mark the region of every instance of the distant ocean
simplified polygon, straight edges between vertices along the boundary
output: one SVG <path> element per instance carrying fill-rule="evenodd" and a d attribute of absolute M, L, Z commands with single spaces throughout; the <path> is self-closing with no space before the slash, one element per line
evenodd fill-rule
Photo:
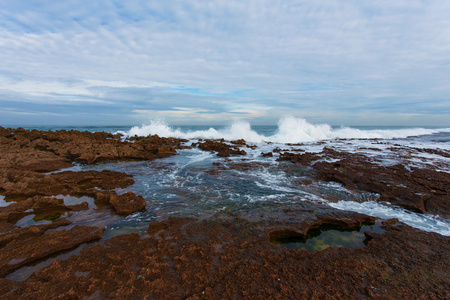
<path fill-rule="evenodd" d="M 132 136 L 136 135 L 140 136 L 157 135 L 165 137 L 170 137 L 190 139 L 219 139 L 232 140 L 243 139 L 248 142 L 259 143 L 263 142 L 282 143 L 294 143 L 315 142 L 323 140 L 348 139 L 394 139 L 430 135 L 439 133 L 445 136 L 450 133 L 450 128 L 427 127 L 391 126 L 332 126 L 325 124 L 310 124 L 305 119 L 290 117 L 286 117 L 279 120 L 278 125 L 266 126 L 251 126 L 249 122 L 241 121 L 235 122 L 227 126 L 216 126 L 196 125 L 172 126 L 160 121 L 151 121 L 146 124 L 134 126 L 21 126 L 26 129 L 51 130 L 74 130 L 95 132 L 100 131 L 115 133 L 119 132 L 127 136 Z"/>

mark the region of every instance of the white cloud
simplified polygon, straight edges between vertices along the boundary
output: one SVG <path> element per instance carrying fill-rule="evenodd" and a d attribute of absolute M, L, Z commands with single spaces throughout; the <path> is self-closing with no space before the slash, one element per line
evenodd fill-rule
<path fill-rule="evenodd" d="M 201 110 L 213 111 L 211 107 L 217 103 L 216 118 L 230 118 L 225 112 L 252 111 L 254 106 L 269 107 L 275 116 L 285 111 L 310 112 L 311 116 L 325 109 L 338 114 L 357 114 L 370 107 L 376 112 L 418 114 L 427 106 L 427 114 L 449 113 L 450 75 L 450 3 L 443 1 L 382 1 L 372 2 L 327 0 L 318 2 L 306 1 L 198 1 L 93 1 L 82 5 L 76 1 L 54 2 L 11 1 L 0 8 L 0 88 L 20 93 L 29 101 L 44 102 L 59 99 L 60 104 L 73 100 L 128 106 L 129 116 L 133 109 L 167 112 L 173 107 L 190 108 L 193 119 L 203 116 Z M 265 118 L 263 109 L 248 114 Z M 196 88 L 204 91 L 202 97 L 195 94 Z M 234 96 L 238 91 L 246 91 L 244 95 Z"/>

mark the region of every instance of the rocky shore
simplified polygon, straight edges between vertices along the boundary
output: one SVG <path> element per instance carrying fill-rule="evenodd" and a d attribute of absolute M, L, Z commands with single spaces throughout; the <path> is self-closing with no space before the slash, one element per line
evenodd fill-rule
<path fill-rule="evenodd" d="M 115 171 L 83 171 L 63 170 L 74 165 L 136 160 L 149 161 L 177 154 L 177 150 L 186 147 L 183 140 L 155 136 L 124 139 L 120 135 L 71 131 L 43 131 L 0 128 L 0 193 L 6 204 L 0 208 L 0 295 L 2 299 L 195 299 L 341 299 L 345 298 L 396 299 L 450 299 L 450 238 L 436 233 L 425 232 L 408 226 L 394 219 L 381 220 L 361 214 L 334 209 L 326 205 L 306 202 L 234 212 L 224 210 L 208 218 L 167 217 L 154 220 L 144 234 L 130 233 L 104 239 L 105 219 L 118 218 L 146 209 L 147 199 L 132 192 L 120 193 L 118 189 L 128 187 L 134 183 L 132 175 Z M 446 218 L 450 217 L 450 174 L 431 168 L 407 168 L 401 164 L 381 166 L 363 155 L 326 148 L 320 153 L 294 153 L 278 149 L 261 154 L 301 168 L 315 180 L 336 182 L 351 190 L 359 190 L 380 194 L 379 201 L 386 201 L 415 212 L 425 212 Z M 301 249 L 290 249 L 273 242 L 281 239 L 304 238 L 314 230 L 327 226 L 347 230 L 380 223 L 382 233 L 365 232 L 364 248 L 333 247 L 311 252 Z M 214 151 L 220 157 L 245 155 L 249 146 L 242 140 L 230 142 L 205 140 L 192 145 L 204 151 Z M 11 274 L 21 268 L 38 264 L 49 260 L 48 266 L 37 269 L 26 281 L 14 280 Z M 87 200 L 71 204 L 64 197 L 69 195 Z M 80 249 L 66 259 L 57 259 L 63 253 L 69 253 L 75 249 Z M 221 172 L 221 164 L 210 166 L 214 172 Z M 245 164 L 235 164 L 234 168 L 247 168 Z M 447 158 L 448 152 L 434 152 Z"/>

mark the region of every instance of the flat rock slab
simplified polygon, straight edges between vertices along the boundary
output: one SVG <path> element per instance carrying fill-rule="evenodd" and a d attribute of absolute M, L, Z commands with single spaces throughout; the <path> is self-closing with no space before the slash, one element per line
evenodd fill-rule
<path fill-rule="evenodd" d="M 58 230 L 46 232 L 41 235 L 38 234 L 17 240 L 13 240 L 7 243 L 5 247 L 1 248 L 0 257 L 0 276 L 4 276 L 16 269 L 22 266 L 56 253 L 73 248 L 81 244 L 91 241 L 100 239 L 103 233 L 103 229 L 85 226 L 75 226 L 69 230 Z"/>

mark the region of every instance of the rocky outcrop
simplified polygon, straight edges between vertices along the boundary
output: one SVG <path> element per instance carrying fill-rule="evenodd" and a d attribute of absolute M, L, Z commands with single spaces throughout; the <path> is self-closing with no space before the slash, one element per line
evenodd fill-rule
<path fill-rule="evenodd" d="M 127 192 L 127 193 L 119 195 L 114 194 L 110 196 L 109 203 L 112 204 L 117 213 L 121 215 L 127 215 L 144 209 L 146 205 L 146 202 L 144 198 L 131 192 Z"/>
<path fill-rule="evenodd" d="M 61 194 L 65 195 L 69 194 L 74 195 L 81 195 L 92 196 L 97 189 L 106 190 L 111 190 L 117 188 L 124 188 L 134 183 L 132 176 L 124 173 L 106 170 L 100 172 L 96 171 L 75 172 L 69 171 L 45 175 L 34 172 L 3 170 L 0 169 L 0 187 L 3 195 L 10 199 L 19 198 L 26 198 L 38 195 L 43 196 L 53 196 Z"/>
<path fill-rule="evenodd" d="M 343 154 L 338 162 L 329 162 L 321 161 L 314 164 L 314 168 L 317 173 L 316 178 L 320 180 L 337 182 L 343 184 L 346 188 L 366 191 L 374 193 L 378 193 L 380 197 L 378 201 L 389 202 L 394 205 L 397 205 L 416 212 L 427 212 L 445 217 L 450 217 L 450 174 L 430 169 L 422 169 L 413 167 L 407 168 L 399 164 L 395 165 L 385 166 L 369 162 L 367 158 L 357 155 L 347 155 Z"/>
<path fill-rule="evenodd" d="M 211 140 L 205 140 L 204 142 L 194 143 L 193 146 L 196 146 L 201 149 L 207 151 L 213 151 L 217 152 L 217 156 L 224 157 L 228 157 L 232 155 L 244 155 L 247 153 L 243 150 L 239 149 L 239 147 L 235 146 L 228 145 L 223 139 L 219 141 Z M 242 141 L 235 141 L 235 145 L 242 145 Z M 245 140 L 244 143 L 245 145 Z"/>
<path fill-rule="evenodd" d="M 143 197 L 130 192 L 120 195 L 116 193 L 116 188 L 125 188 L 134 183 L 132 176 L 121 172 L 109 171 L 95 171 L 75 172 L 71 171 L 44 173 L 72 166 L 76 163 L 94 163 L 113 160 L 149 160 L 176 154 L 176 149 L 181 148 L 181 140 L 161 138 L 157 136 L 140 138 L 136 137 L 124 142 L 120 136 L 102 132 L 95 133 L 72 131 L 44 131 L 17 129 L 7 129 L 0 127 L 0 195 L 5 196 L 5 201 L 13 201 L 9 205 L 0 208 L 0 276 L 4 276 L 16 269 L 62 251 L 67 250 L 87 242 L 100 239 L 104 228 L 83 226 L 65 227 L 73 223 L 67 219 L 75 212 L 89 209 L 89 204 L 85 202 L 75 205 L 67 205 L 56 195 L 89 196 L 99 203 L 104 202 L 111 205 L 119 215 L 126 215 L 144 209 L 146 202 Z M 23 228 L 16 225 L 24 217 L 26 220 Z"/>
<path fill-rule="evenodd" d="M 35 214 L 39 219 L 39 216 L 43 218 L 51 214 L 59 213 L 63 213 L 68 211 L 77 210 L 83 209 L 83 206 L 68 206 L 64 205 L 63 199 L 53 198 L 52 197 L 48 198 L 40 196 L 35 196 L 26 200 L 15 203 L 1 209 L 0 212 L 0 221 L 8 222 L 13 224 L 22 218 L 28 215 Z M 88 209 L 85 206 L 84 209 Z"/>
<path fill-rule="evenodd" d="M 0 251 L 0 276 L 2 277 L 11 272 L 11 271 L 29 263 L 46 257 L 55 253 L 73 248 L 81 244 L 91 241 L 100 239 L 103 233 L 103 229 L 93 227 L 81 226 L 76 226 L 68 230 L 60 230 L 50 231 L 40 235 L 35 235 L 26 237 L 19 240 L 13 240 L 6 244 Z"/>
<path fill-rule="evenodd" d="M 273 153 L 271 152 L 266 152 L 268 153 L 261 152 L 261 156 L 266 157 L 273 157 Z"/>
<path fill-rule="evenodd" d="M 318 155 L 311 153 L 308 152 L 300 154 L 296 153 L 286 152 L 280 152 L 280 154 L 278 158 L 277 157 L 277 161 L 289 161 L 293 163 L 309 163 L 320 158 Z"/>
<path fill-rule="evenodd" d="M 151 223 L 147 235 L 128 234 L 113 238 L 107 243 L 84 248 L 79 255 L 64 261 L 55 261 L 48 267 L 35 272 L 28 280 L 22 283 L 0 282 L 0 290 L 8 290 L 3 296 L 7 298 L 30 297 L 38 291 L 41 297 L 54 298 L 86 297 L 116 299 L 127 298 L 190 298 L 194 299 L 255 298 L 274 299 L 278 297 L 285 298 L 326 299 L 387 298 L 412 299 L 418 297 L 447 299 L 450 295 L 447 287 L 450 282 L 447 274 L 450 264 L 447 253 L 449 238 L 420 231 L 394 221 L 384 223 L 385 234 L 371 234 L 371 239 L 365 248 L 352 249 L 331 247 L 321 251 L 292 250 L 271 244 L 267 233 L 275 229 L 286 228 L 301 232 L 305 231 L 314 224 L 325 222 L 353 225 L 363 221 L 366 217 L 350 213 L 341 214 L 317 207 L 314 213 L 297 207 L 281 210 L 274 209 L 275 218 L 266 215 L 263 210 L 255 214 L 238 216 L 224 213 L 215 220 L 197 220 L 182 218 L 172 218 Z"/>
<path fill-rule="evenodd" d="M 49 224 L 30 226 L 22 228 L 7 222 L 0 222 L 0 249 L 4 247 L 9 243 L 13 241 L 18 241 L 34 237 L 40 236 L 48 230 L 53 229 L 64 226 L 70 225 L 72 222 L 64 218 L 62 218 L 54 221 Z"/>
<path fill-rule="evenodd" d="M 123 141 L 119 135 L 102 132 L 57 131 L 45 131 L 4 128 L 0 126 L 0 194 L 5 196 L 9 200 L 23 200 L 37 196 L 45 196 L 49 197 L 62 194 L 67 195 L 95 197 L 99 190 L 103 191 L 111 197 L 111 203 L 120 214 L 127 214 L 141 209 L 146 206 L 142 197 L 130 194 L 123 196 L 115 195 L 113 189 L 126 187 L 133 183 L 131 176 L 120 172 L 106 171 L 73 172 L 69 171 L 50 174 L 41 174 L 72 166 L 74 162 L 91 164 L 104 161 L 119 160 L 150 160 L 176 154 L 176 149 L 185 148 L 181 144 L 184 140 L 169 138 L 162 138 L 156 135 L 147 137 L 133 137 L 128 140 Z M 16 211 L 15 215 L 11 212 L 7 218 L 16 219 L 27 214 Z M 23 207 L 30 206 L 24 202 Z"/>
<path fill-rule="evenodd" d="M 325 148 L 319 153 L 301 153 L 281 152 L 277 161 L 286 161 L 310 167 L 311 176 L 318 180 L 336 182 L 342 184 L 346 189 L 365 191 L 379 194 L 377 201 L 386 202 L 417 212 L 426 212 L 446 217 L 450 217 L 450 174 L 430 168 L 406 167 L 402 164 L 390 165 L 383 165 L 374 161 L 368 157 L 355 153 L 340 152 L 330 148 Z"/>
<path fill-rule="evenodd" d="M 66 131 L 44 131 L 17 129 L 9 129 L 1 128 L 0 133 L 0 166 L 5 167 L 30 171 L 47 172 L 70 166 L 75 162 L 92 164 L 104 161 L 119 160 L 150 160 L 176 154 L 176 149 L 180 149 L 182 140 L 170 138 L 162 138 L 157 136 L 141 137 L 135 137 L 125 141 L 121 141 L 121 136 L 103 132 L 92 132 Z"/>

